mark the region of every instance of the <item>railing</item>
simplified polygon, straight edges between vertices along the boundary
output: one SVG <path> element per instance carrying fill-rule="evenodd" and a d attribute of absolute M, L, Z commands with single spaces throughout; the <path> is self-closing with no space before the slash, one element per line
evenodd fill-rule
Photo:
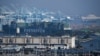
<path fill-rule="evenodd" d="M 12 52 L 11 50 L 7 52 L 2 50 L 0 52 L 0 56 L 99 56 L 100 54 L 100 52 L 87 51 L 83 50 L 79 51 L 78 49 L 74 50 L 68 49 L 64 49 L 60 48 L 56 49 L 45 48 L 43 49 L 35 48 L 27 49 L 23 48 L 18 52 Z"/>

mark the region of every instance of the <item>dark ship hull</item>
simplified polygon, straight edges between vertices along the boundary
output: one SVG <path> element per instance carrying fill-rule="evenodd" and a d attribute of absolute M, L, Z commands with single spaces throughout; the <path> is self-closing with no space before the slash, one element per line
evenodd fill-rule
<path fill-rule="evenodd" d="M 21 29 L 20 30 L 19 36 L 20 35 L 26 35 L 26 34 L 34 36 L 44 36 L 48 35 L 53 36 L 60 36 L 64 34 L 64 25 L 61 23 L 54 22 L 56 23 L 52 22 L 35 22 L 31 23 L 12 23 L 9 25 L 5 24 L 7 25 L 3 25 L 3 33 L 5 34 L 12 35 L 16 35 L 17 33 L 17 28 Z"/>

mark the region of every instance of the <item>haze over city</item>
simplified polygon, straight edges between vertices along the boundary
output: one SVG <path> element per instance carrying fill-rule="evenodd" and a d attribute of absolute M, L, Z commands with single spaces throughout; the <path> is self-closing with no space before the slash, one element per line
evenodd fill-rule
<path fill-rule="evenodd" d="M 56 12 L 59 11 L 60 11 L 64 14 L 72 16 L 86 16 L 92 14 L 99 16 L 100 16 L 99 9 L 100 11 L 100 5 L 99 7 L 100 3 L 100 0 L 1 0 L 0 3 L 0 7 L 3 6 L 8 6 L 9 7 L 16 6 L 16 8 L 19 7 L 29 7 L 27 8 L 35 7 L 41 9 L 45 9 Z"/>

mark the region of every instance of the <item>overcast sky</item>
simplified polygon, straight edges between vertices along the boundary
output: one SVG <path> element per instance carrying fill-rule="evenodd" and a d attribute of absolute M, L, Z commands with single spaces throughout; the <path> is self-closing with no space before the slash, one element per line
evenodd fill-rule
<path fill-rule="evenodd" d="M 94 14 L 98 16 L 100 16 L 100 0 L 0 0 L 0 6 L 6 6 L 10 7 L 12 4 L 18 6 L 18 7 L 22 6 L 35 7 L 41 9 L 45 9 L 56 12 L 59 11 L 60 11 L 65 14 L 68 15 L 75 16 L 80 15 L 84 16 L 85 15 Z"/>

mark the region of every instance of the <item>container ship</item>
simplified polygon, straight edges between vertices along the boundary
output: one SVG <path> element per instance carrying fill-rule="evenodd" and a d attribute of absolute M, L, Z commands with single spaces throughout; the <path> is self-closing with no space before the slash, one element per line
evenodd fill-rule
<path fill-rule="evenodd" d="M 33 9 L 32 11 L 28 10 L 28 12 L 23 10 L 19 10 L 12 12 L 7 11 L 3 11 L 3 13 L 1 10 L 0 17 L 0 45 L 1 43 L 0 47 L 0 51 L 1 55 L 6 56 L 10 54 L 8 53 L 15 54 L 17 55 L 15 56 L 20 56 L 18 55 L 21 54 L 28 54 L 26 53 L 32 54 L 34 54 L 30 56 L 46 56 L 48 56 L 44 54 L 45 52 L 50 51 L 50 53 L 54 53 L 54 51 L 58 50 L 59 49 L 63 49 L 61 50 L 66 49 L 64 50 L 69 49 L 75 48 L 75 37 L 77 36 L 70 36 L 72 31 L 72 30 L 69 26 L 68 22 L 68 18 L 64 16 L 62 16 L 59 14 L 52 12 L 44 11 Z M 38 53 L 41 53 L 41 55 L 37 54 Z M 26 56 L 24 55 L 20 55 L 21 56 Z M 56 54 L 54 54 L 53 55 L 49 55 L 52 56 Z M 35 54 L 34 52 L 35 52 L 37 53 Z M 60 55 L 55 55 L 57 56 L 58 56 Z M 63 54 L 62 56 L 64 56 Z M 25 53 L 22 53 L 23 52 Z M 43 52 L 43 55 L 42 54 Z"/>
<path fill-rule="evenodd" d="M 69 28 L 69 25 L 68 20 L 69 20 L 68 18 L 70 17 L 65 16 L 61 16 L 60 14 L 52 12 L 37 10 L 36 12 L 34 8 L 33 11 L 28 10 L 28 12 L 25 10 L 20 9 L 20 10 L 9 12 L 10 11 L 1 11 L 0 16 L 0 32 L 2 32 L 4 36 L 5 35 L 25 35 L 27 34 L 33 36 L 48 36 L 46 35 L 55 36 L 61 36 L 65 34 L 70 32 L 70 30 L 68 29 L 67 28 Z M 67 31 L 66 33 L 66 29 L 67 29 Z"/>

